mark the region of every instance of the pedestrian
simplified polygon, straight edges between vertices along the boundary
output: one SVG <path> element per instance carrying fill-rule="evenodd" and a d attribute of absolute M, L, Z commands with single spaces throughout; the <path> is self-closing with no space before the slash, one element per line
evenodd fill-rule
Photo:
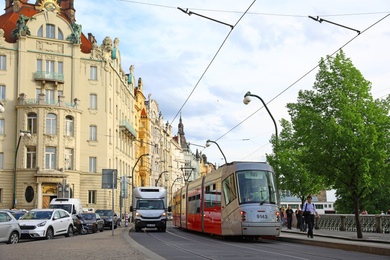
<path fill-rule="evenodd" d="M 366 210 L 364 209 L 363 208 L 360 214 L 365 215 L 367 215 L 368 214 Z"/>
<path fill-rule="evenodd" d="M 306 224 L 307 222 L 308 230 L 307 237 L 309 237 L 313 238 L 313 234 L 314 220 L 315 215 L 319 217 L 318 213 L 316 210 L 315 204 L 312 203 L 312 197 L 309 195 L 307 198 L 307 202 L 304 204 L 303 209 L 305 220 Z"/>
<path fill-rule="evenodd" d="M 302 219 L 302 210 L 301 212 L 299 205 L 295 212 L 295 214 L 297 221 L 297 229 L 301 229 Z"/>
<path fill-rule="evenodd" d="M 284 212 L 285 214 L 285 209 L 283 205 L 280 209 L 280 213 L 281 223 L 282 227 L 283 227 L 285 223 L 284 218 L 285 216 Z"/>
<path fill-rule="evenodd" d="M 292 223 L 293 213 L 294 213 L 292 209 L 291 210 L 291 206 L 288 206 L 287 211 L 286 209 L 287 224 L 287 228 L 290 229 L 291 229 Z"/>

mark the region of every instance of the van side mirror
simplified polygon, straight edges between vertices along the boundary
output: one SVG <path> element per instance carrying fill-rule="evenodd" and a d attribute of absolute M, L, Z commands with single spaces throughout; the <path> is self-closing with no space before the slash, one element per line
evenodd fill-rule
<path fill-rule="evenodd" d="M 168 212 L 171 212 L 172 210 L 171 206 L 168 206 Z"/>
<path fill-rule="evenodd" d="M 133 212 L 133 206 L 130 206 L 130 212 Z"/>

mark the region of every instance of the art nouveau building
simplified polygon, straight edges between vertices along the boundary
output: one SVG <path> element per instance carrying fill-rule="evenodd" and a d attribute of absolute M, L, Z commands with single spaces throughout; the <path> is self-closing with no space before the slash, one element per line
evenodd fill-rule
<path fill-rule="evenodd" d="M 5 0 L 5 14 L 0 16 L 0 97 L 4 112 L 0 114 L 0 208 L 14 207 L 27 209 L 47 207 L 52 198 L 59 196 L 80 198 L 86 208 L 110 208 L 112 195 L 110 189 L 102 189 L 102 169 L 118 169 L 118 178 L 134 175 L 135 185 L 149 185 L 150 164 L 146 156 L 132 169 L 140 155 L 150 152 L 149 147 L 141 144 L 150 142 L 150 125 L 146 111 L 141 79 L 135 80 L 133 66 L 125 73 L 121 66 L 121 56 L 119 50 L 119 39 L 107 37 L 99 45 L 92 34 L 84 35 L 81 30 L 81 26 L 75 23 L 73 0 L 44 0 L 29 4 L 27 0 Z M 117 209 L 122 201 L 119 187 L 114 191 L 115 205 Z"/>

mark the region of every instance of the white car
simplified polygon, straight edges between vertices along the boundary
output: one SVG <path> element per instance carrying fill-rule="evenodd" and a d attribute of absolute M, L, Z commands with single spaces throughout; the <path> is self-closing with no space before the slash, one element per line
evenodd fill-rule
<path fill-rule="evenodd" d="M 4 211 L 0 211 L 0 242 L 6 242 L 9 244 L 15 244 L 19 242 L 19 239 L 21 235 L 21 230 L 19 226 L 18 222 L 12 214 L 8 212 Z"/>
<path fill-rule="evenodd" d="M 60 235 L 65 235 L 66 237 L 73 236 L 73 220 L 71 216 L 68 212 L 62 209 L 34 209 L 25 214 L 24 216 L 19 219 L 19 225 L 21 229 L 22 237 L 41 238 L 51 239 L 55 236 Z"/>

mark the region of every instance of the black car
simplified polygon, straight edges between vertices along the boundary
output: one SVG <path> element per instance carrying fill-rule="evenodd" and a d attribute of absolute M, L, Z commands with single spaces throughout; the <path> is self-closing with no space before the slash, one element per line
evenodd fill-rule
<path fill-rule="evenodd" d="M 114 229 L 116 229 L 120 220 L 118 217 L 117 213 L 116 213 L 111 210 L 96 210 L 95 213 L 99 214 L 99 215 L 104 221 L 104 226 L 107 227 L 112 228 L 112 225 L 113 219 L 114 217 Z M 113 218 L 112 217 L 113 215 Z"/>
<path fill-rule="evenodd" d="M 95 213 L 82 213 L 85 223 L 89 232 L 90 230 L 92 233 L 96 233 L 99 229 L 100 233 L 104 231 L 104 221 L 100 216 L 99 214 Z"/>

